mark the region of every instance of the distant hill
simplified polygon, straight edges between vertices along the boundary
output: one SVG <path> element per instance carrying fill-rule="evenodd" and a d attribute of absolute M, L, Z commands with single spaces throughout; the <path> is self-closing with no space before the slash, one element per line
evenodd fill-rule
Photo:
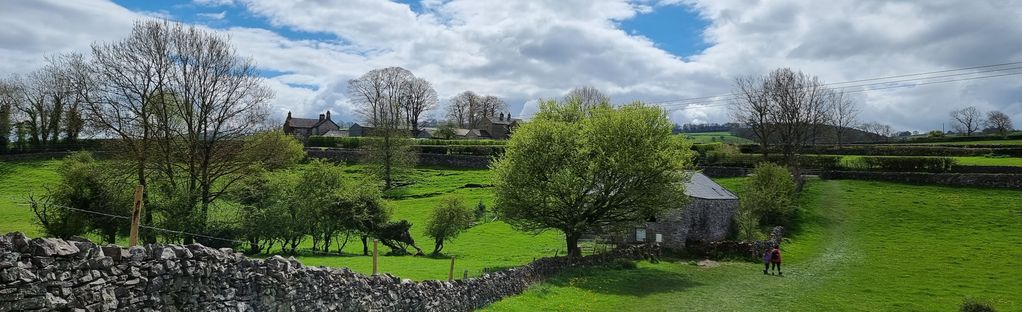
<path fill-rule="evenodd" d="M 845 128 L 843 135 L 842 143 L 869 143 L 886 141 L 884 137 L 853 128 Z M 838 127 L 827 125 L 822 125 L 818 130 L 816 135 L 810 138 L 807 143 L 816 144 L 837 144 L 837 131 Z M 750 140 L 756 142 L 757 138 L 749 128 L 740 127 L 732 130 L 731 132 L 734 136 Z M 771 137 L 770 142 L 776 142 L 776 138 Z"/>

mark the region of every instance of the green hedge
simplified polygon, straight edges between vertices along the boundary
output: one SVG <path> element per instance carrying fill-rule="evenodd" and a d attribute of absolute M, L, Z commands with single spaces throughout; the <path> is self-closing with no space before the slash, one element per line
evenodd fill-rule
<path fill-rule="evenodd" d="M 415 139 L 414 144 L 419 145 L 438 145 L 449 146 L 453 145 L 464 146 L 502 146 L 506 144 L 507 140 L 473 140 L 469 139 L 461 140 L 452 140 L 430 139 Z"/>
<path fill-rule="evenodd" d="M 849 159 L 840 165 L 844 169 L 858 171 L 910 172 L 927 172 L 934 173 L 951 172 L 957 162 L 954 158 L 946 157 L 872 157 L 865 156 Z"/>
<path fill-rule="evenodd" d="M 939 156 L 958 157 L 969 156 L 1002 155 L 1017 157 L 1022 157 L 1022 147 L 995 148 L 985 147 L 960 147 L 915 145 L 847 145 L 840 148 L 828 145 L 829 146 L 809 146 L 803 149 L 803 154 L 848 155 L 889 156 Z M 760 147 L 756 145 L 741 145 L 740 149 L 742 153 L 756 154 L 760 152 Z M 769 153 L 780 153 L 778 149 L 771 147 Z"/>
<path fill-rule="evenodd" d="M 437 154 L 460 155 L 485 156 L 495 156 L 503 154 L 504 150 L 504 146 L 500 145 L 489 146 L 481 145 L 450 145 L 446 146 L 432 145 L 416 145 L 415 148 L 421 153 Z"/>
<path fill-rule="evenodd" d="M 1010 140 L 1017 140 L 1022 139 L 1022 133 L 1017 132 L 1004 137 L 994 134 L 974 136 L 953 136 L 931 137 L 923 137 L 913 138 L 907 141 L 911 143 L 928 143 L 951 142 L 983 141 Z"/>
<path fill-rule="evenodd" d="M 705 160 L 704 165 L 720 166 L 743 167 L 750 168 L 761 162 L 766 161 L 777 163 L 783 163 L 784 159 L 783 155 L 773 154 L 764 159 L 762 155 L 756 154 L 723 154 L 717 155 L 712 150 Z M 802 155 L 798 157 L 798 162 L 805 168 L 826 169 L 828 170 L 838 168 L 841 156 L 819 155 Z"/>

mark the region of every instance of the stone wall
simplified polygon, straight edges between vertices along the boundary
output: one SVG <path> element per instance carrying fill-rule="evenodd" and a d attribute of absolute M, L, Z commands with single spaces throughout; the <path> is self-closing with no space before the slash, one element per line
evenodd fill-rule
<path fill-rule="evenodd" d="M 914 184 L 932 184 L 954 186 L 979 187 L 1022 189 L 1022 174 L 993 174 L 971 173 L 923 173 L 901 172 L 875 172 L 853 171 L 828 171 L 822 173 L 821 177 L 825 179 L 847 179 L 896 182 Z"/>
<path fill-rule="evenodd" d="M 523 266 L 485 274 L 479 277 L 453 281 L 431 281 L 415 282 L 386 274 L 367 276 L 344 269 L 305 267 L 295 260 L 274 256 L 264 260 L 250 259 L 229 249 L 215 249 L 197 245 L 148 245 L 126 249 L 115 246 L 98 246 L 86 241 L 68 241 L 50 238 L 29 239 L 19 232 L 0 237 L 0 311 L 63 310 L 100 311 L 466 311 L 483 307 L 504 297 L 521 293 L 530 285 L 567 267 L 603 264 L 616 259 L 643 259 L 658 252 L 655 247 L 637 246 L 585 257 L 572 262 L 563 257 L 543 258 Z"/>
<path fill-rule="evenodd" d="M 739 205 L 739 200 L 712 200 L 697 198 L 691 198 L 689 204 L 683 209 L 673 209 L 655 221 L 646 224 L 647 234 L 647 240 L 653 241 L 657 233 L 664 235 L 662 245 L 667 248 L 682 250 L 688 241 L 717 241 L 725 239 L 731 230 L 731 221 Z"/>
<path fill-rule="evenodd" d="M 772 230 L 767 240 L 761 241 L 727 241 L 705 242 L 691 242 L 687 247 L 686 251 L 690 254 L 700 257 L 711 259 L 734 258 L 753 261 L 761 261 L 764 253 L 775 245 L 781 245 L 784 233 L 784 228 L 780 226 L 776 226 Z"/>
<path fill-rule="evenodd" d="M 491 156 L 455 155 L 427 153 L 417 153 L 418 164 L 425 166 L 438 166 L 458 168 L 484 169 L 488 168 L 492 158 Z M 364 160 L 366 154 L 365 150 L 337 148 L 307 148 L 306 151 L 309 158 L 320 158 L 327 159 L 332 161 L 350 163 L 358 163 Z"/>

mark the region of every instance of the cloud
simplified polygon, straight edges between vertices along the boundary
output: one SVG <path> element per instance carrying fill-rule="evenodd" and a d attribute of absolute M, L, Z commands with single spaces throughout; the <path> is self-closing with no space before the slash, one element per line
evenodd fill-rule
<path fill-rule="evenodd" d="M 575 86 L 592 85 L 608 93 L 615 102 L 672 100 L 729 93 L 734 76 L 761 74 L 778 67 L 793 67 L 834 82 L 1022 60 L 1022 8 L 1000 0 L 961 2 L 952 1 L 894 2 L 876 0 L 850 1 L 659 0 L 541 1 L 423 0 L 415 10 L 407 4 L 378 0 L 273 1 L 269 0 L 195 0 L 194 4 L 240 11 L 268 26 L 219 24 L 241 53 L 250 57 L 270 76 L 267 83 L 278 93 L 274 109 L 312 115 L 329 108 L 343 118 L 353 119 L 346 94 L 347 81 L 377 67 L 401 66 L 432 82 L 442 100 L 466 90 L 503 97 L 520 116 L 532 113 L 537 99 L 558 98 Z M 0 13 L 0 69 L 16 73 L 40 64 L 43 54 L 88 47 L 90 41 L 123 38 L 132 19 L 141 16 L 106 1 L 49 1 L 17 2 Z M 881 121 L 899 129 L 922 130 L 935 129 L 948 120 L 948 111 L 972 104 L 984 110 L 1001 109 L 1022 124 L 1021 80 L 1016 76 L 856 93 L 864 121 Z M 710 24 L 700 37 L 709 45 L 699 55 L 673 56 L 639 33 L 628 33 L 619 28 L 619 23 L 668 5 L 687 5 Z M 675 122 L 727 122 L 726 106 L 705 102 L 700 105 L 665 104 Z"/>
<path fill-rule="evenodd" d="M 215 20 L 219 21 L 224 19 L 226 15 L 226 11 L 222 11 L 218 13 L 213 12 L 203 13 L 198 13 L 197 15 L 198 17 L 210 20 Z"/>

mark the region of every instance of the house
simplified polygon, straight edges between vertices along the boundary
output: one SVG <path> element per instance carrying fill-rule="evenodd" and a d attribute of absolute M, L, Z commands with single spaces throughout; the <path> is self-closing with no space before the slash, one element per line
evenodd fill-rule
<path fill-rule="evenodd" d="M 706 242 L 724 240 L 731 231 L 732 219 L 739 207 L 739 201 L 738 197 L 709 178 L 701 173 L 695 172 L 685 186 L 685 194 L 690 198 L 685 207 L 670 210 L 660 217 L 635 227 L 633 231 L 625 235 L 625 241 L 629 243 L 647 242 L 660 242 L 663 247 L 674 249 L 681 249 L 685 247 L 687 241 L 701 241 Z"/>
<path fill-rule="evenodd" d="M 336 123 L 331 120 L 331 114 L 329 110 L 324 114 L 320 114 L 318 119 L 297 118 L 293 118 L 290 110 L 283 125 L 283 130 L 285 134 L 293 135 L 304 141 L 311 136 L 324 135 L 331 131 L 336 131 L 341 128 Z"/>
<path fill-rule="evenodd" d="M 357 123 L 353 123 L 349 128 L 347 132 L 350 137 L 356 137 L 367 136 L 373 131 L 374 127 L 364 126 Z"/>
<path fill-rule="evenodd" d="M 492 139 L 501 140 L 509 139 L 514 128 L 518 126 L 521 120 L 512 118 L 510 112 L 505 116 L 503 112 L 498 116 L 486 116 L 480 121 L 478 129 L 481 135 Z"/>

